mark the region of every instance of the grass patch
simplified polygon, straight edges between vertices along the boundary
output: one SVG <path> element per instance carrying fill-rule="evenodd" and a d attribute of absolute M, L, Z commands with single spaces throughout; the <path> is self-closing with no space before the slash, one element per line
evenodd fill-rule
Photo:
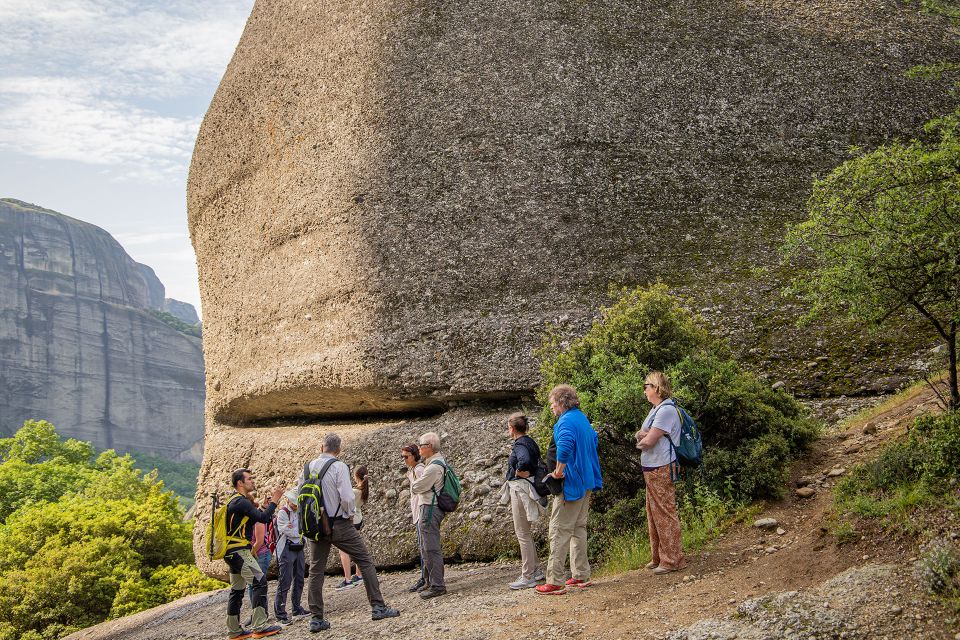
<path fill-rule="evenodd" d="M 698 482 L 690 485 L 678 486 L 678 514 L 680 519 L 682 547 L 685 554 L 702 551 L 733 525 L 751 518 L 761 509 L 760 505 L 744 505 L 725 499 L 705 485 Z M 651 560 L 650 546 L 646 522 L 638 526 L 611 537 L 606 547 L 598 573 L 599 576 L 616 575 L 641 568 Z"/>
<path fill-rule="evenodd" d="M 849 476 L 838 482 L 834 492 L 834 516 L 838 524 L 833 527 L 833 533 L 841 544 L 848 533 L 844 528 L 848 515 L 872 521 L 882 528 L 916 534 L 922 532 L 923 524 L 918 522 L 917 513 L 923 508 L 959 510 L 960 506 L 960 492 L 958 488 L 960 461 L 960 413 L 936 415 L 917 418 L 906 437 L 887 443 L 876 458 L 854 467 Z"/>

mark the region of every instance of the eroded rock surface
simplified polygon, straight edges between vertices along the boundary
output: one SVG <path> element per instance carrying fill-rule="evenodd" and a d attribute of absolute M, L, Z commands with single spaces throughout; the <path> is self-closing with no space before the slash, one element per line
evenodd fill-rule
<path fill-rule="evenodd" d="M 200 499 L 246 462 L 230 448 L 241 442 L 252 465 L 280 477 L 303 461 L 278 458 L 288 439 L 326 429 L 295 427 L 296 421 L 444 411 L 467 400 L 519 404 L 538 380 L 533 351 L 549 322 L 571 335 L 585 331 L 612 282 L 630 285 L 661 280 L 680 293 L 753 364 L 800 391 L 865 393 L 896 385 L 908 374 L 904 364 L 927 339 L 911 326 L 877 349 L 844 332 L 794 328 L 800 310 L 779 295 L 786 274 L 776 267 L 785 224 L 801 217 L 813 175 L 839 165 L 852 145 L 867 145 L 917 133 L 924 121 L 951 108 L 946 88 L 908 79 L 903 72 L 917 64 L 957 58 L 960 50 L 949 22 L 901 3 L 752 0 L 684 3 L 607 0 L 586 3 L 470 1 L 442 5 L 378 0 L 315 2 L 259 0 L 201 128 L 189 176 L 188 207 L 205 311 L 208 446 Z M 393 427 L 383 426 L 364 435 L 397 444 Z M 267 423 L 289 427 L 243 431 L 235 425 Z"/>
<path fill-rule="evenodd" d="M 149 267 L 134 262 L 112 236 L 102 229 L 58 213 L 14 200 L 4 199 L 0 201 L 0 433 L 11 434 L 27 419 L 44 419 L 53 423 L 61 434 L 93 442 L 96 447 L 143 451 L 171 458 L 199 459 L 202 452 L 204 380 L 201 340 L 180 333 L 150 313 L 164 303 L 164 286 Z"/>

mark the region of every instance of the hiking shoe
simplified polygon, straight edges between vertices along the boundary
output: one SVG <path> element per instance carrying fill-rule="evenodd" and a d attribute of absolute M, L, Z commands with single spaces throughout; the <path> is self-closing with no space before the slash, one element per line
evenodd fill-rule
<path fill-rule="evenodd" d="M 314 617 L 310 622 L 309 627 L 309 631 L 312 633 L 329 630 L 331 626 L 329 622 L 323 619 Z"/>
<path fill-rule="evenodd" d="M 353 575 L 351 579 L 351 583 L 356 584 L 361 583 L 363 580 L 362 576 L 358 575 Z"/>
<path fill-rule="evenodd" d="M 305 610 L 298 611 L 294 611 L 291 617 L 294 621 L 306 618 L 312 615 L 309 611 Z"/>
<path fill-rule="evenodd" d="M 535 591 L 539 594 L 544 595 L 562 595 L 566 593 L 566 587 L 550 584 L 549 583 L 541 585 L 535 587 Z"/>
<path fill-rule="evenodd" d="M 412 593 L 417 592 L 422 588 L 426 586 L 426 581 L 422 578 L 420 578 L 412 585 L 408 588 L 408 592 Z"/>
<path fill-rule="evenodd" d="M 520 590 L 525 589 L 532 588 L 537 586 L 537 580 L 533 579 L 534 578 L 528 579 L 522 577 L 522 576 L 515 581 L 509 584 L 510 589 L 515 590 Z"/>
<path fill-rule="evenodd" d="M 585 588 L 591 586 L 592 582 L 588 580 L 572 579 L 566 581 L 566 586 L 571 586 L 581 588 Z"/>
<path fill-rule="evenodd" d="M 441 596 L 446 594 L 447 592 L 446 588 L 441 588 L 431 587 L 421 591 L 420 596 L 423 600 L 430 599 Z"/>
<path fill-rule="evenodd" d="M 531 579 L 538 582 L 541 582 L 546 580 L 545 574 L 541 571 L 537 571 Z"/>
<path fill-rule="evenodd" d="M 417 592 L 421 593 L 430 589 L 432 587 L 428 584 L 426 583 L 419 588 L 418 587 Z"/>
<path fill-rule="evenodd" d="M 353 587 L 357 585 L 357 583 L 351 581 L 343 580 L 335 586 L 335 591 L 342 591 Z"/>
<path fill-rule="evenodd" d="M 273 625 L 259 630 L 253 631 L 250 637 L 254 639 L 262 638 L 272 636 L 278 634 L 282 630 L 280 626 Z"/>
<path fill-rule="evenodd" d="M 291 618 L 278 616 L 276 619 L 276 621 L 279 625 L 283 626 L 287 626 L 293 623 L 293 621 Z"/>
<path fill-rule="evenodd" d="M 652 571 L 656 575 L 661 575 L 677 571 L 678 569 L 673 568 L 669 568 L 661 565 L 657 567 Z"/>
<path fill-rule="evenodd" d="M 242 628 L 237 632 L 228 636 L 229 640 L 244 640 L 252 636 L 252 631 L 251 631 Z"/>
<path fill-rule="evenodd" d="M 658 567 L 658 563 L 651 561 L 652 562 L 648 562 L 645 566 L 646 569 L 655 569 Z"/>
<path fill-rule="evenodd" d="M 375 621 L 389 618 L 398 617 L 401 613 L 396 609 L 384 605 L 377 605 L 372 608 L 371 620 Z"/>

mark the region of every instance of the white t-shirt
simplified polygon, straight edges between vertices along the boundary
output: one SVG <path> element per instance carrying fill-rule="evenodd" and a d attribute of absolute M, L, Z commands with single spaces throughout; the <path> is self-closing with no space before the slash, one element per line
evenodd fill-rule
<path fill-rule="evenodd" d="M 647 432 L 654 427 L 664 431 L 665 435 L 661 437 L 653 447 L 641 453 L 641 464 L 645 467 L 659 467 L 669 464 L 675 460 L 675 454 L 667 439 L 669 437 L 674 444 L 680 443 L 682 422 L 673 399 L 668 399 L 652 409 L 644 421 L 642 431 Z"/>

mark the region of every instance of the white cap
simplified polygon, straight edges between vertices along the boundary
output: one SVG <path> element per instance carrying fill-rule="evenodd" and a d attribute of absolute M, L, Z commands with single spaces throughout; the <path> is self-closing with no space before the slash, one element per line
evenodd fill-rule
<path fill-rule="evenodd" d="M 289 501 L 293 503 L 297 503 L 298 493 L 296 489 L 290 489 L 284 493 L 284 497 Z"/>

